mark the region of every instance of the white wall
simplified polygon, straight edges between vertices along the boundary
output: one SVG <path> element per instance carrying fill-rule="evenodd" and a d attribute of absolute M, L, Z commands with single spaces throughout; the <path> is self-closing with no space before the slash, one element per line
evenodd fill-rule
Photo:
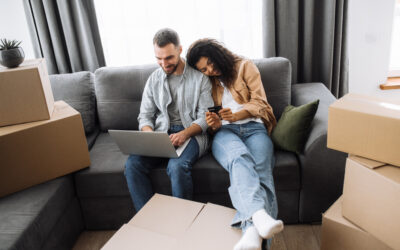
<path fill-rule="evenodd" d="M 400 101 L 400 89 L 394 90 L 379 90 L 379 84 L 384 83 L 388 75 L 390 56 L 391 37 L 395 0 L 349 0 L 349 7 L 349 92 L 371 95 L 377 96 L 392 100 Z"/>
<path fill-rule="evenodd" d="M 0 0 L 0 38 L 14 39 L 22 41 L 21 46 L 25 53 L 25 59 L 35 58 L 29 32 L 22 1 L 23 0 Z"/>

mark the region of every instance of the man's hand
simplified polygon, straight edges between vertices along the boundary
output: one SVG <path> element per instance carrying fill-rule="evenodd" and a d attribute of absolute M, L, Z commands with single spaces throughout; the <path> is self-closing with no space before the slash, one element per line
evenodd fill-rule
<path fill-rule="evenodd" d="M 224 108 L 219 111 L 219 115 L 220 115 L 222 119 L 230 122 L 234 122 L 238 120 L 237 119 L 235 115 L 236 114 L 233 114 L 230 108 Z"/>
<path fill-rule="evenodd" d="M 141 131 L 147 132 L 151 132 L 154 130 L 149 126 L 145 126 L 143 127 L 142 127 Z"/>
<path fill-rule="evenodd" d="M 206 112 L 206 121 L 209 127 L 211 127 L 211 129 L 215 131 L 219 129 L 222 125 L 222 123 L 219 117 L 216 113 L 212 112 Z"/>
<path fill-rule="evenodd" d="M 181 146 L 190 136 L 188 135 L 186 130 L 183 130 L 177 133 L 171 134 L 170 133 L 170 137 L 169 135 L 171 141 L 174 146 Z"/>

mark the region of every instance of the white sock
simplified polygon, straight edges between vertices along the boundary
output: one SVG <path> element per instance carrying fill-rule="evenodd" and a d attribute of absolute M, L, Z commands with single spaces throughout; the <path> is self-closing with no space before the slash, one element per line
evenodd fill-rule
<path fill-rule="evenodd" d="M 283 227 L 283 222 L 280 220 L 276 220 L 269 215 L 264 208 L 260 210 L 256 211 L 252 216 L 253 223 L 259 234 L 262 238 L 267 239 L 271 238 L 273 235 L 282 231 L 284 226 Z"/>
<path fill-rule="evenodd" d="M 258 233 L 257 229 L 253 226 L 249 226 L 242 236 L 238 243 L 234 246 L 234 250 L 261 250 L 261 247 L 262 239 Z"/>

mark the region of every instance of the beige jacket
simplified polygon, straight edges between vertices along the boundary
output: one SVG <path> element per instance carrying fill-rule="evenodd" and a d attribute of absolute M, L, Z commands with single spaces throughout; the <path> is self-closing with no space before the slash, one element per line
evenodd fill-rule
<path fill-rule="evenodd" d="M 236 102 L 243 105 L 245 110 L 246 110 L 254 117 L 261 118 L 270 134 L 276 123 L 276 119 L 273 113 L 273 110 L 267 101 L 260 74 L 255 64 L 249 60 L 243 59 L 236 63 L 236 69 L 238 73 L 233 85 L 230 89 L 231 94 Z M 219 80 L 214 78 L 212 81 L 212 95 L 215 105 L 221 105 L 224 89 Z"/>

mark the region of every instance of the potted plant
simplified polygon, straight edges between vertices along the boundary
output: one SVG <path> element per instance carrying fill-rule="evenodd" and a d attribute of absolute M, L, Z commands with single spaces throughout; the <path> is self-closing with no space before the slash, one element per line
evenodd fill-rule
<path fill-rule="evenodd" d="M 10 40 L 3 38 L 5 39 L 0 39 L 0 64 L 6 67 L 11 68 L 19 66 L 23 61 L 25 56 L 24 52 L 21 47 L 18 46 L 21 44 L 21 41 L 14 40 Z"/>

